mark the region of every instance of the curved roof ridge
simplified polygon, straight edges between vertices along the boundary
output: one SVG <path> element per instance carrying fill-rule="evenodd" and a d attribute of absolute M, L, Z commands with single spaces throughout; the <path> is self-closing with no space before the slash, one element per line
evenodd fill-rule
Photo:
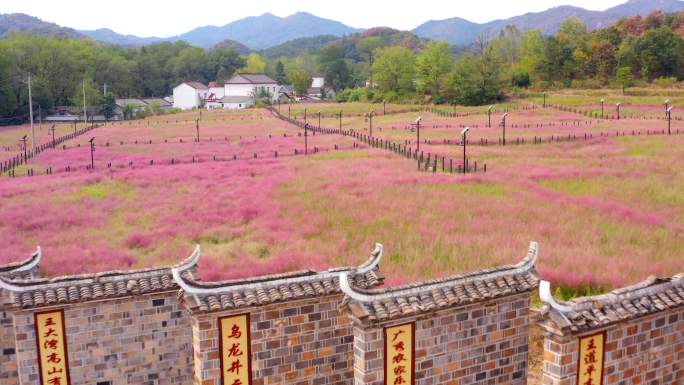
<path fill-rule="evenodd" d="M 42 251 L 40 246 L 37 246 L 35 251 L 26 259 L 22 261 L 9 263 L 4 265 L 0 266 L 0 275 L 5 274 L 11 274 L 20 272 L 24 272 L 32 269 L 38 265 L 42 257 Z"/>
<path fill-rule="evenodd" d="M 188 268 L 178 267 L 172 268 L 173 277 L 177 284 L 186 292 L 190 294 L 216 294 L 243 289 L 256 289 L 276 285 L 286 285 L 296 283 L 301 283 L 338 278 L 341 272 L 352 272 L 353 275 L 364 274 L 376 268 L 382 257 L 383 246 L 376 242 L 376 246 L 369 259 L 361 265 L 356 267 L 336 268 L 321 272 L 316 272 L 312 270 L 304 270 L 296 272 L 261 276 L 242 279 L 213 282 L 201 282 L 193 279 L 184 273 Z"/>
<path fill-rule="evenodd" d="M 567 301 L 559 301 L 555 299 L 551 293 L 550 284 L 546 281 L 542 281 L 540 285 L 540 297 L 543 302 L 562 314 L 577 313 L 587 310 L 593 309 L 596 305 L 604 306 L 625 301 L 629 301 L 665 291 L 675 286 L 684 284 L 684 272 L 669 278 L 660 278 L 655 276 L 651 276 L 644 280 L 635 284 L 614 290 L 608 293 L 591 296 L 580 297 Z"/>
<path fill-rule="evenodd" d="M 385 289 L 369 289 L 353 288 L 349 283 L 347 272 L 340 272 L 340 285 L 343 292 L 354 300 L 361 302 L 369 302 L 380 301 L 386 299 L 390 299 L 397 296 L 403 296 L 425 292 L 445 287 L 507 276 L 529 273 L 533 271 L 538 257 L 538 243 L 533 241 L 529 246 L 528 253 L 522 261 L 514 265 L 508 265 L 455 275 L 450 277 L 438 279 L 426 282 L 417 282 L 393 288 Z"/>
<path fill-rule="evenodd" d="M 0 289 L 4 289 L 12 292 L 22 292 L 34 290 L 39 286 L 43 288 L 48 288 L 67 284 L 80 283 L 84 284 L 111 281 L 123 278 L 135 279 L 148 276 L 154 273 L 163 273 L 176 268 L 182 268 L 186 270 L 196 265 L 200 257 L 199 245 L 197 245 L 191 255 L 179 263 L 171 266 L 130 270 L 117 270 L 93 273 L 75 275 L 61 276 L 50 278 L 38 278 L 23 280 L 15 280 L 4 278 L 0 276 Z"/>

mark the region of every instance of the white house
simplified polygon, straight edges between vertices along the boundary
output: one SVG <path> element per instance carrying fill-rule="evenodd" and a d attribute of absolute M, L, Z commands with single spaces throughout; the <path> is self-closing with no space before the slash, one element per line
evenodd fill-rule
<path fill-rule="evenodd" d="M 199 82 L 184 82 L 174 88 L 173 93 L 173 107 L 176 108 L 185 110 L 186 109 L 198 108 L 202 105 L 204 100 L 208 99 L 211 93 L 209 88 L 205 85 Z"/>
<path fill-rule="evenodd" d="M 316 77 L 312 77 L 312 81 L 311 88 L 320 88 L 324 87 L 325 83 L 324 77 L 318 76 L 314 76 Z"/>
<path fill-rule="evenodd" d="M 276 81 L 264 74 L 237 74 L 227 81 L 224 86 L 225 90 L 224 97 L 233 97 L 237 96 L 253 98 L 263 91 L 269 93 L 272 101 L 276 101 L 278 97 L 280 87 Z"/>
<path fill-rule="evenodd" d="M 210 99 L 212 94 L 213 95 L 215 99 L 220 99 L 224 97 L 225 95 L 225 87 L 223 86 L 217 86 L 216 82 L 211 81 L 213 82 L 209 82 L 208 86 L 210 91 Z"/>

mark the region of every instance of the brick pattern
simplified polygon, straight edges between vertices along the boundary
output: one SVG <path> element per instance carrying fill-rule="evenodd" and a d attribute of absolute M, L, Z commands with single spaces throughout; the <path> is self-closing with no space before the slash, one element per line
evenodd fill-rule
<path fill-rule="evenodd" d="M 65 307 L 65 317 L 71 380 L 73 385 L 104 383 L 111 385 L 126 385 L 189 384 L 192 378 L 192 346 L 189 314 L 181 308 L 175 291 L 95 302 L 73 304 Z M 16 356 L 21 384 L 37 384 L 39 378 L 37 361 L 33 310 L 20 310 L 15 313 L 14 319 L 17 351 Z"/>
<path fill-rule="evenodd" d="M 666 311 L 629 321 L 615 324 L 610 327 L 593 331 L 588 334 L 593 334 L 601 330 L 606 330 L 607 337 L 605 347 L 604 385 L 669 384 L 684 384 L 684 307 L 679 309 Z M 543 385 L 575 385 L 578 357 L 578 341 L 581 334 L 564 336 L 548 333 L 545 339 L 544 346 Z"/>
<path fill-rule="evenodd" d="M 384 385 L 384 352 L 383 327 L 416 321 L 415 341 L 416 367 L 415 380 L 417 385 L 446 384 L 450 385 L 471 384 L 527 384 L 527 372 L 529 311 L 530 293 L 523 293 L 487 302 L 452 308 L 387 322 L 368 325 L 354 323 L 354 385 Z"/>
<path fill-rule="evenodd" d="M 194 384 L 199 385 L 220 385 L 220 363 L 218 318 L 237 314 L 250 313 L 250 322 L 253 377 L 253 385 L 281 384 L 312 385 L 351 385 L 353 380 L 352 326 L 350 320 L 339 311 L 339 304 L 343 297 L 341 294 L 325 296 L 230 311 L 194 314 L 192 321 L 193 345 L 195 363 L 194 372 Z"/>

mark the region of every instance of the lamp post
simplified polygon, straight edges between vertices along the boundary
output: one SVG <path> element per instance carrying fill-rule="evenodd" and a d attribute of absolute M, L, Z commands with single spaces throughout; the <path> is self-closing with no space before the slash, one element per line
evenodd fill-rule
<path fill-rule="evenodd" d="M 461 131 L 461 139 L 463 147 L 463 174 L 467 174 L 467 160 L 466 156 L 467 138 L 467 134 L 470 129 L 468 126 Z"/>
<path fill-rule="evenodd" d="M 605 100 L 603 97 L 600 101 L 601 105 L 601 119 L 605 118 L 604 117 L 604 108 Z"/>
<path fill-rule="evenodd" d="M 370 135 L 372 138 L 373 134 L 373 128 L 372 121 L 374 113 L 374 111 L 370 111 L 367 115 L 369 119 L 369 123 Z"/>
<path fill-rule="evenodd" d="M 291 117 L 291 102 L 289 102 L 288 105 L 288 119 L 292 118 Z"/>
<path fill-rule="evenodd" d="M 49 130 L 52 134 L 52 146 L 54 149 L 55 145 L 55 125 L 53 124 Z"/>
<path fill-rule="evenodd" d="M 543 93 L 543 107 L 546 108 L 546 101 L 547 93 L 545 90 Z"/>
<path fill-rule="evenodd" d="M 88 141 L 90 142 L 91 158 L 91 169 L 94 169 L 94 153 L 95 147 L 94 143 L 95 137 L 93 137 Z"/>
<path fill-rule="evenodd" d="M 490 105 L 487 110 L 488 114 L 488 128 L 491 128 L 491 114 L 494 107 L 493 105 Z"/>
<path fill-rule="evenodd" d="M 199 144 L 200 141 L 199 132 L 199 119 L 196 119 L 196 140 Z"/>
<path fill-rule="evenodd" d="M 620 120 L 620 111 L 621 103 L 617 102 L 619 103 L 616 103 L 617 119 L 618 120 Z"/>
<path fill-rule="evenodd" d="M 503 146 L 507 145 L 506 144 L 506 119 L 509 114 L 507 113 L 505 113 L 502 117 L 502 122 L 501 120 L 503 138 L 502 141 Z"/>
<path fill-rule="evenodd" d="M 386 100 L 383 100 L 383 115 L 386 115 Z"/>
<path fill-rule="evenodd" d="M 419 151 L 420 147 L 420 124 L 422 120 L 422 117 L 418 117 L 415 122 L 417 134 L 416 149 L 416 151 Z"/>
<path fill-rule="evenodd" d="M 20 141 L 23 142 L 24 156 L 24 160 L 27 161 L 27 135 L 24 135 Z"/>
<path fill-rule="evenodd" d="M 342 129 L 342 115 L 343 111 L 341 110 L 340 109 L 339 116 L 339 128 L 341 132 Z"/>
<path fill-rule="evenodd" d="M 664 104 L 666 116 L 667 117 L 669 111 L 669 107 L 670 99 L 666 99 L 664 102 Z"/>
<path fill-rule="evenodd" d="M 321 110 L 320 110 L 317 112 L 318 116 L 318 127 L 320 130 L 321 126 Z"/>
<path fill-rule="evenodd" d="M 308 153 L 308 138 L 307 134 L 308 130 L 308 123 L 305 123 L 304 128 L 305 149 L 305 155 L 309 154 Z"/>
<path fill-rule="evenodd" d="M 671 135 L 671 115 L 673 107 L 669 107 L 667 110 L 668 128 L 668 135 Z"/>
<path fill-rule="evenodd" d="M 305 107 L 304 112 L 304 121 L 306 125 L 307 122 L 307 110 Z"/>

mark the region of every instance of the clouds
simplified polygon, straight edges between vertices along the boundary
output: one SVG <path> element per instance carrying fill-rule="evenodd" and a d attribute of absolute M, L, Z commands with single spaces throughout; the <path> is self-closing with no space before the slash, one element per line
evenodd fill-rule
<path fill-rule="evenodd" d="M 203 25 L 223 25 L 244 17 L 258 15 L 269 12 L 279 16 L 286 16 L 299 11 L 309 12 L 319 16 L 340 21 L 352 27 L 363 28 L 378 26 L 387 26 L 399 29 L 411 29 L 428 20 L 460 17 L 476 22 L 486 22 L 494 19 L 505 18 L 528 12 L 538 12 L 557 5 L 568 4 L 596 10 L 601 10 L 623 3 L 625 0 L 521 0 L 513 2 L 509 0 L 489 0 L 478 2 L 431 0 L 412 2 L 349 0 L 338 2 L 314 0 L 295 0 L 291 1 L 259 0 L 252 2 L 233 2 L 191 3 L 177 0 L 155 1 L 119 0 L 115 7 L 101 0 L 86 2 L 70 0 L 55 2 L 51 0 L 2 0 L 2 13 L 22 12 L 64 26 L 80 29 L 110 28 L 120 33 L 142 36 L 156 36 L 165 37 L 180 34 Z"/>

